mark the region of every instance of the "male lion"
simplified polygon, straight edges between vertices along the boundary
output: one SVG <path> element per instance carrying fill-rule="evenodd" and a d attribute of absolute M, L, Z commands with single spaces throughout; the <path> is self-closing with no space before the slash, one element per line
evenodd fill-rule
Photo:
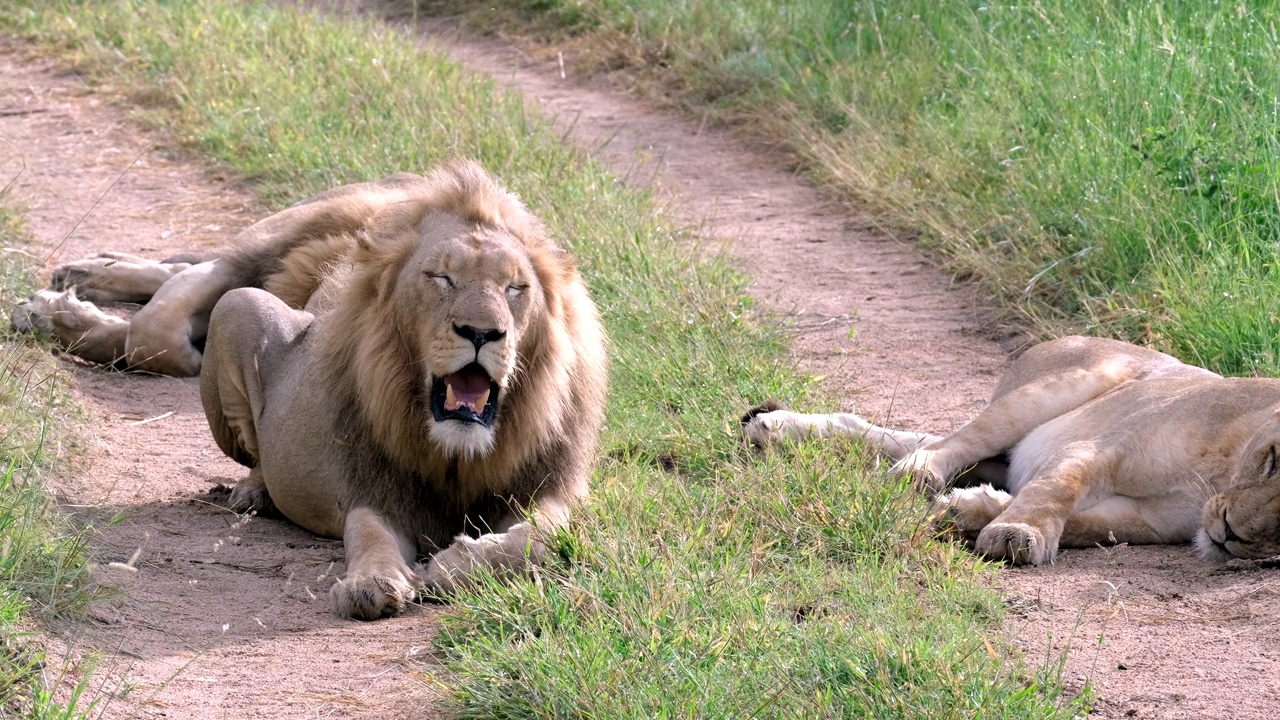
<path fill-rule="evenodd" d="M 213 435 L 225 454 L 252 469 L 230 494 L 235 511 L 277 509 L 298 526 L 345 541 L 348 573 L 330 591 L 336 614 L 369 619 L 399 613 L 420 589 L 446 594 L 487 572 L 520 572 L 546 554 L 543 534 L 566 521 L 570 503 L 584 495 L 603 416 L 606 382 L 605 342 L 596 310 L 570 256 L 546 237 L 539 221 L 472 162 L 454 162 L 425 177 L 403 174 L 377 182 L 339 187 L 263 220 L 242 233 L 233 251 L 208 263 L 152 263 L 126 255 L 82 261 L 56 271 L 57 283 L 82 288 L 81 296 L 152 298 L 131 322 L 106 317 L 70 292 L 43 292 L 21 311 L 18 322 L 51 328 L 70 350 L 87 358 L 180 375 L 200 371 L 202 400 Z M 198 349 L 207 326 L 203 357 Z"/>
<path fill-rule="evenodd" d="M 1152 350 L 1104 338 L 1068 337 L 1033 346 L 1014 363 L 998 385 L 988 408 L 949 437 L 884 429 L 852 414 L 811 415 L 788 412 L 771 405 L 753 410 L 744 418 L 746 438 L 759 446 L 785 439 L 846 434 L 862 437 L 896 462 L 891 473 L 908 475 L 932 494 L 941 493 L 954 481 L 986 483 L 952 490 L 936 498 L 933 509 L 983 555 L 1019 564 L 1052 562 L 1058 548 L 1118 543 L 1145 544 L 1195 542 L 1202 556 L 1214 560 L 1269 557 L 1280 553 L 1280 478 L 1276 478 L 1280 423 L 1280 380 L 1255 378 L 1226 378 Z"/>

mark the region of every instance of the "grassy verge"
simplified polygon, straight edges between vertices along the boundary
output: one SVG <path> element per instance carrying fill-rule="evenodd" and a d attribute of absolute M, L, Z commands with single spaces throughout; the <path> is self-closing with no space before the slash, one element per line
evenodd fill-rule
<path fill-rule="evenodd" d="M 985 565 L 929 536 L 912 493 L 880 476 L 855 447 L 802 449 L 789 457 L 759 458 L 740 451 L 735 417 L 750 401 L 766 397 L 803 398 L 809 390 L 784 363 L 782 336 L 755 318 L 740 279 L 722 263 L 704 260 L 686 232 L 662 224 L 646 194 L 624 188 L 593 162 L 569 148 L 516 98 L 414 49 L 408 39 L 368 21 L 329 19 L 268 4 L 205 0 L 101 0 L 94 2 L 25 2 L 0 11 L 0 27 L 25 35 L 101 78 L 126 85 L 190 147 L 256 181 L 268 199 L 282 203 L 341 182 L 424 168 L 454 153 L 476 157 L 509 184 L 575 252 L 606 320 L 614 351 L 612 395 L 592 502 L 563 537 L 560 556 L 535 582 L 491 586 L 454 602 L 437 646 L 450 671 L 444 678 L 451 709 L 460 717 L 1056 717 L 1069 715 L 1055 686 L 1011 661 L 992 626 L 1002 614 Z"/>
<path fill-rule="evenodd" d="M 56 509 L 41 483 L 40 475 L 56 457 L 61 435 L 56 414 L 68 399 L 67 377 L 58 372 L 46 348 L 34 347 L 31 342 L 0 335 L 0 717 L 45 718 L 75 717 L 79 689 L 66 707 L 54 701 L 50 678 L 41 677 L 46 665 L 38 643 L 31 640 L 36 618 L 72 610 L 84 599 L 80 584 L 84 563 L 82 551 L 83 534 Z M 0 307 L 7 309 L 30 291 L 25 281 L 32 263 L 21 251 L 25 239 L 17 215 L 6 205 L 8 198 L 0 191 Z"/>
<path fill-rule="evenodd" d="M 919 233 L 959 271 L 980 278 L 1025 320 L 1045 330 L 1075 329 L 1149 343 L 1225 373 L 1280 373 L 1280 345 L 1275 328 L 1280 306 L 1274 251 L 1280 238 L 1280 143 L 1274 131 L 1280 50 L 1275 28 L 1280 10 L 1271 4 L 1149 2 L 1138 5 L 1113 0 L 955 3 L 910 0 L 888 3 L 811 0 L 764 2 L 657 0 L 545 0 L 533 3 L 475 3 L 474 20 L 528 34 L 530 19 L 594 68 L 628 66 L 701 112 L 739 121 L 792 147 L 816 176 L 889 226 Z M 426 3 L 427 8 L 454 12 L 459 3 Z"/>

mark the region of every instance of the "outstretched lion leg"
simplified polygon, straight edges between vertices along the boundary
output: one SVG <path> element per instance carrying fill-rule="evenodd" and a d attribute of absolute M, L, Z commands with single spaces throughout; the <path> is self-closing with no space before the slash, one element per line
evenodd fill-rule
<path fill-rule="evenodd" d="M 751 412 L 745 419 L 743 431 L 748 441 L 761 448 L 784 439 L 799 440 L 837 436 L 852 436 L 870 443 L 891 459 L 899 460 L 922 445 L 938 441 L 943 438 L 921 432 L 891 430 L 875 425 L 857 415 L 848 413 L 816 414 L 804 414 L 778 409 L 764 412 Z"/>
<path fill-rule="evenodd" d="M 76 287 L 65 291 L 42 290 L 12 310 L 12 323 L 20 331 L 39 329 L 52 334 L 66 352 L 96 363 L 117 365 L 122 368 L 175 376 L 193 376 L 199 373 L 203 355 L 197 346 L 205 339 L 211 311 L 221 296 L 242 282 L 243 278 L 232 271 L 226 262 L 221 260 L 191 265 L 171 276 L 129 321 L 107 315 L 91 303 L 79 300 Z"/>
<path fill-rule="evenodd" d="M 177 376 L 193 376 L 199 374 L 202 362 L 202 353 L 197 347 L 207 335 L 210 314 L 220 298 L 243 282 L 243 278 L 223 259 L 193 265 L 173 275 L 138 312 L 132 319 L 126 349 L 126 360 L 132 369 Z"/>
<path fill-rule="evenodd" d="M 1094 442 L 1077 442 L 1068 445 L 1048 460 L 1032 479 L 1026 484 L 1000 514 L 979 533 L 974 549 L 988 558 L 1007 560 L 1015 564 L 1042 564 L 1053 560 L 1062 539 L 1065 525 L 1091 487 L 1108 480 L 1111 472 L 1111 461 Z"/>
<path fill-rule="evenodd" d="M 125 253 L 103 252 L 90 257 L 60 265 L 51 274 L 51 287 L 56 290 L 76 288 L 78 297 L 88 302 L 101 304 L 115 302 L 146 303 L 171 277 L 193 265 L 189 262 L 154 261 Z"/>
<path fill-rule="evenodd" d="M 123 319 L 108 315 L 92 304 L 79 300 L 74 290 L 65 292 L 42 290 L 14 308 L 11 317 L 13 327 L 20 332 L 32 332 L 37 330 L 52 335 L 65 351 L 92 362 L 107 365 L 115 364 L 125 358 L 129 323 Z"/>

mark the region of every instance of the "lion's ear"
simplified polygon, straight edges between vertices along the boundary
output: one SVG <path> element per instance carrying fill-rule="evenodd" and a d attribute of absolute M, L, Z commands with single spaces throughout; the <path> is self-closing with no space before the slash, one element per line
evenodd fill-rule
<path fill-rule="evenodd" d="M 369 218 L 353 233 L 356 243 L 354 259 L 357 263 L 376 261 L 387 261 L 411 251 L 418 237 L 417 230 L 429 208 L 420 200 L 391 203 Z"/>
<path fill-rule="evenodd" d="M 373 240 L 367 224 L 356 229 L 354 236 L 356 243 L 357 252 L 364 256 L 374 252 Z"/>

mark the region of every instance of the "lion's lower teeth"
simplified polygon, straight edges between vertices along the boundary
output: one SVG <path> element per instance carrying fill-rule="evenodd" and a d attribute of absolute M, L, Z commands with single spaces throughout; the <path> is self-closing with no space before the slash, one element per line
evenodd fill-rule
<path fill-rule="evenodd" d="M 451 384 L 446 384 L 446 394 L 444 406 L 446 410 L 451 411 L 465 407 L 478 415 L 482 413 L 487 405 L 491 392 L 486 389 L 475 401 L 459 401 Z"/>

